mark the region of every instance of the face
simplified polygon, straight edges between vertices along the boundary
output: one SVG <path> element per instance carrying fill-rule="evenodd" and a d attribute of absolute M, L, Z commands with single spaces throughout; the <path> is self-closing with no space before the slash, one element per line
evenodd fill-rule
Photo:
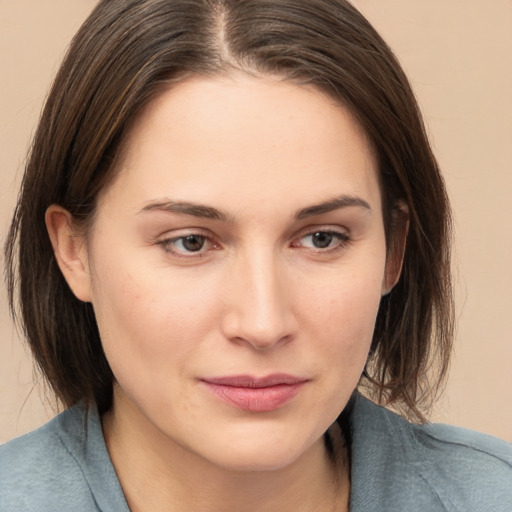
<path fill-rule="evenodd" d="M 189 80 L 161 94 L 147 107 L 130 132 L 117 178 L 99 197 L 97 213 L 87 241 L 87 285 L 80 298 L 92 301 L 107 358 L 116 377 L 115 414 L 131 410 L 139 424 L 169 446 L 175 445 L 220 467 L 242 469 L 279 468 L 291 463 L 322 442 L 322 435 L 342 410 L 358 382 L 368 354 L 381 295 L 387 291 L 386 248 L 376 163 L 364 134 L 349 112 L 315 89 L 266 78 L 239 77 Z"/>

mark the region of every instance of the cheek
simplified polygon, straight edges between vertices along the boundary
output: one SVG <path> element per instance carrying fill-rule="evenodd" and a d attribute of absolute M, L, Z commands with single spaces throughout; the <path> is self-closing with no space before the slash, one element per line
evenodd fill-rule
<path fill-rule="evenodd" d="M 312 280 L 308 283 L 302 295 L 304 299 L 303 309 L 309 309 L 312 313 L 312 317 L 320 320 L 320 327 L 330 330 L 336 330 L 347 333 L 355 330 L 372 334 L 381 298 L 384 272 L 384 264 L 379 261 L 367 266 L 363 261 L 357 265 L 351 265 L 333 272 L 320 282 Z"/>
<path fill-rule="evenodd" d="M 328 361 L 329 367 L 333 368 L 333 378 L 340 376 L 357 381 L 365 365 L 372 339 L 381 298 L 381 288 L 384 269 L 382 264 L 375 264 L 373 273 L 368 271 L 368 266 L 348 272 L 341 271 L 333 275 L 321 285 L 311 282 L 307 289 L 307 293 L 302 293 L 303 300 L 301 306 L 303 313 L 303 328 L 308 331 L 310 338 L 316 341 L 319 350 Z"/>
<path fill-rule="evenodd" d="M 115 375 L 118 380 L 130 379 L 144 385 L 148 375 L 154 378 L 162 374 L 162 378 L 169 380 L 171 376 L 179 375 L 187 360 L 191 358 L 194 350 L 206 336 L 215 318 L 216 295 L 206 283 L 199 284 L 177 275 L 167 276 L 165 270 L 153 268 L 118 258 L 114 258 L 119 264 L 111 266 L 106 262 L 95 267 L 96 283 L 93 294 L 93 303 L 105 353 Z"/>

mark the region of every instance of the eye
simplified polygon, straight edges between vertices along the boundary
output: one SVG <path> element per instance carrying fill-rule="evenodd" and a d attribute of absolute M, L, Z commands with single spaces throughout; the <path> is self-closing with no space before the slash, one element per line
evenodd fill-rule
<path fill-rule="evenodd" d="M 194 234 L 186 236 L 174 240 L 176 247 L 180 250 L 188 252 L 195 252 L 199 251 L 204 248 L 206 241 L 206 237 L 199 235 Z"/>
<path fill-rule="evenodd" d="M 317 250 L 333 250 L 344 246 L 349 242 L 350 238 L 347 234 L 329 230 L 318 230 L 301 237 L 296 245 L 310 249 Z"/>
<path fill-rule="evenodd" d="M 195 233 L 191 233 L 182 236 L 166 239 L 158 242 L 158 245 L 161 245 L 165 251 L 179 257 L 185 257 L 202 256 L 207 251 L 215 247 L 212 241 L 206 236 Z"/>

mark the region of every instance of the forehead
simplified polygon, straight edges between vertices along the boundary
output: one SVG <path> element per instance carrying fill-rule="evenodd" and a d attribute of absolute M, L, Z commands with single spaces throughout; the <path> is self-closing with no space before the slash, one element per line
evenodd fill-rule
<path fill-rule="evenodd" d="M 155 96 L 135 122 L 126 138 L 116 180 L 126 188 L 132 187 L 140 200 L 166 195 L 183 195 L 179 198 L 210 203 L 236 195 L 261 200 L 275 200 L 277 190 L 291 196 L 296 189 L 299 194 L 309 193 L 308 202 L 320 201 L 337 193 L 370 196 L 365 198 L 374 202 L 380 200 L 375 159 L 365 133 L 349 111 L 317 88 L 297 85 L 275 78 L 239 75 L 229 77 L 203 78 L 198 77 L 181 82 Z"/>

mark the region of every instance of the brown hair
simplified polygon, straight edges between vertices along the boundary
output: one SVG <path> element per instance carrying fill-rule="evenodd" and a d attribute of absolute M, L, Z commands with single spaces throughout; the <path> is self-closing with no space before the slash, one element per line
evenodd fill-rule
<path fill-rule="evenodd" d="M 103 352 L 92 306 L 75 298 L 58 268 L 44 223 L 45 210 L 52 204 L 59 204 L 70 212 L 77 223 L 87 226 L 94 213 L 97 195 L 115 173 L 115 160 L 128 129 L 142 108 L 163 86 L 191 75 L 214 76 L 235 69 L 254 74 L 272 74 L 297 83 L 315 85 L 348 107 L 361 123 L 375 150 L 379 165 L 388 246 L 393 243 L 393 226 L 396 221 L 399 202 L 407 204 L 411 217 L 401 278 L 390 294 L 382 298 L 364 381 L 375 400 L 396 406 L 406 415 L 422 420 L 421 407 L 425 399 L 435 394 L 447 371 L 453 330 L 450 273 L 450 214 L 444 184 L 430 147 L 411 87 L 393 53 L 364 17 L 345 0 L 102 0 L 77 33 L 50 91 L 30 153 L 19 198 L 6 245 L 7 281 L 12 315 L 21 314 L 23 328 L 38 365 L 58 398 L 68 406 L 82 399 L 95 401 L 102 412 L 111 406 L 113 376 Z M 437 361 L 434 372 L 429 372 L 433 361 Z"/>

